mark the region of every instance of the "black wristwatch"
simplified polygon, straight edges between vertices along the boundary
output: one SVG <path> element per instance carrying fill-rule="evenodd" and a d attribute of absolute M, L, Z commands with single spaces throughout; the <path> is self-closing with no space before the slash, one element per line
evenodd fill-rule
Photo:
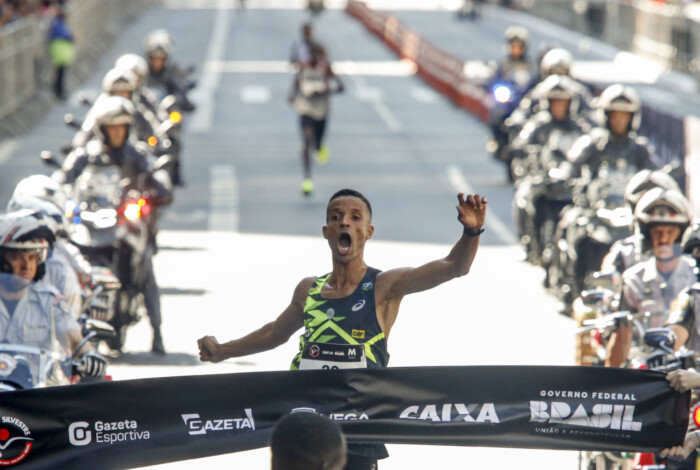
<path fill-rule="evenodd" d="M 467 228 L 465 225 L 463 232 L 466 235 L 470 237 L 477 237 L 481 235 L 485 230 L 486 229 L 482 226 L 483 227 L 479 230 L 475 231 L 473 229 Z"/>

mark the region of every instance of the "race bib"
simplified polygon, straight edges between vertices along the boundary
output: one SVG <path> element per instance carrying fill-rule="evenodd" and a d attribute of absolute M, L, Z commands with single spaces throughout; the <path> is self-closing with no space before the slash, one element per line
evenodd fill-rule
<path fill-rule="evenodd" d="M 367 363 L 363 344 L 355 345 L 350 345 L 323 343 L 316 343 L 310 342 L 305 345 L 302 355 L 299 367 L 300 370 L 337 369 L 356 369 L 367 368 Z"/>

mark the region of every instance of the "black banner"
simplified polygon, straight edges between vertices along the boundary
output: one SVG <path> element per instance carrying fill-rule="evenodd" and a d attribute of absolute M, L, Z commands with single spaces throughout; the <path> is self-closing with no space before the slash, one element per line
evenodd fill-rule
<path fill-rule="evenodd" d="M 572 367 L 487 366 L 332 370 L 248 373 L 137 380 L 0 393 L 0 464 L 30 469 L 70 468 L 74 470 L 130 468 L 266 447 L 273 424 L 288 412 L 318 412 L 340 421 L 349 441 L 586 450 L 654 451 L 683 442 L 689 418 L 689 393 L 681 394 L 670 389 L 662 373 L 627 369 Z"/>

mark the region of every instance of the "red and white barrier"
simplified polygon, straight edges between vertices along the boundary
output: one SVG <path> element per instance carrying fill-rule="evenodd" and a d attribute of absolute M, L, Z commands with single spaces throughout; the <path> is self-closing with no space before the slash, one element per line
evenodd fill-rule
<path fill-rule="evenodd" d="M 384 41 L 400 58 L 410 60 L 416 64 L 418 73 L 432 88 L 446 96 L 458 107 L 466 109 L 484 122 L 488 120 L 488 108 L 486 104 L 486 94 L 479 84 L 468 79 L 464 73 L 464 61 L 440 49 L 423 38 L 417 33 L 404 25 L 394 16 L 373 10 L 364 3 L 356 0 L 349 0 L 346 8 L 346 12 L 360 21 L 370 32 Z"/>

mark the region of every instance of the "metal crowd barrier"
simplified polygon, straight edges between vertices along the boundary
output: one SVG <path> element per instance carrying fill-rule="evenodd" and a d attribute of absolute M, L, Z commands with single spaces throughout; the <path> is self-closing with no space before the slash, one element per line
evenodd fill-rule
<path fill-rule="evenodd" d="M 37 93 L 41 88 L 46 87 L 52 82 L 53 70 L 48 54 L 48 33 L 49 19 L 31 16 L 6 25 L 0 29 L 0 119 L 15 111 L 27 100 Z M 68 22 L 74 34 L 76 47 L 76 64 L 83 57 L 89 55 L 96 45 L 103 44 L 117 33 L 117 29 L 127 17 L 148 6 L 154 1 L 130 0 L 74 0 L 68 3 L 67 16 Z"/>

